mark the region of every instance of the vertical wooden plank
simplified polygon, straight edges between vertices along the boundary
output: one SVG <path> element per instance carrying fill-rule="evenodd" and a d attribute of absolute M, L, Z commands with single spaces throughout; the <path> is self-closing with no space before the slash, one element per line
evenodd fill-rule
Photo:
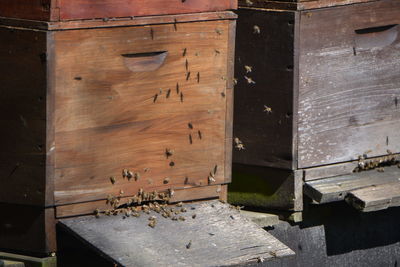
<path fill-rule="evenodd" d="M 0 99 L 0 148 L 0 202 L 25 204 L 30 205 L 44 205 L 45 201 L 46 129 L 46 39 L 46 32 L 0 27 L 0 78 L 2 82 L 0 86 L 1 90 Z"/>

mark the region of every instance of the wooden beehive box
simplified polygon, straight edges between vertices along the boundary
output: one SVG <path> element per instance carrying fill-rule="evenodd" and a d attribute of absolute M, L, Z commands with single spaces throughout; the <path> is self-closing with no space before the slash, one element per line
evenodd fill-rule
<path fill-rule="evenodd" d="M 232 188 L 233 202 L 279 209 L 302 210 L 302 183 L 310 180 L 343 175 L 350 181 L 357 179 L 350 175 L 371 161 L 382 162 L 378 167 L 398 164 L 397 154 L 400 150 L 400 103 L 400 1 L 384 0 L 372 2 L 302 11 L 278 11 L 253 8 L 243 8 L 238 11 L 239 16 L 235 74 L 238 82 L 236 88 L 234 136 L 240 139 L 246 149 L 234 151 L 235 170 L 239 178 L 242 174 L 251 173 L 256 186 L 252 186 L 246 178 L 234 180 L 235 184 Z M 335 187 L 338 200 L 345 198 L 348 189 L 339 189 L 342 182 Z M 377 170 L 372 170 L 376 180 L 382 181 Z M 267 196 L 256 201 L 253 196 Z M 395 173 L 392 178 L 397 180 L 400 175 Z M 318 198 L 306 191 L 318 203 Z"/>
<path fill-rule="evenodd" d="M 220 0 L 216 1 L 210 0 L 155 0 L 150 1 L 144 0 L 98 0 L 94 1 L 90 0 L 2 0 L 0 4 L 0 16 L 33 20 L 50 21 L 59 21 L 83 19 L 108 18 L 116 18 L 138 16 L 178 14 L 199 12 L 220 11 L 232 9 L 236 9 L 237 5 L 237 0 Z"/>
<path fill-rule="evenodd" d="M 227 184 L 231 178 L 231 154 L 233 55 L 236 16 L 230 12 L 206 13 L 152 17 L 114 21 L 30 22 L 2 18 L 0 29 L 1 106 L 1 163 L 0 202 L 8 216 L 0 216 L 0 247 L 41 252 L 55 251 L 54 224 L 58 218 L 92 213 L 94 209 L 106 207 L 105 199 L 110 195 L 134 196 L 139 190 L 171 193 L 171 202 L 225 197 Z M 133 176 L 130 180 L 121 176 L 124 169 L 130 170 Z M 25 214 L 26 221 L 21 221 L 21 213 Z"/>

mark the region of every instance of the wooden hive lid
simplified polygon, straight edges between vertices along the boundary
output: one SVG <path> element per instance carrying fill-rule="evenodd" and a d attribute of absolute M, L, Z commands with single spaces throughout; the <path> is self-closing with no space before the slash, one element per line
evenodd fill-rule
<path fill-rule="evenodd" d="M 190 1 L 180 0 L 155 0 L 151 1 L 143 0 L 98 0 L 94 1 L 90 0 L 4 0 L 0 2 L 0 16 L 6 17 L 45 21 L 59 21 L 87 19 L 106 18 L 116 18 L 138 16 L 164 15 L 202 12 L 219 11 L 228 10 L 237 8 L 237 0 L 194 0 Z"/>

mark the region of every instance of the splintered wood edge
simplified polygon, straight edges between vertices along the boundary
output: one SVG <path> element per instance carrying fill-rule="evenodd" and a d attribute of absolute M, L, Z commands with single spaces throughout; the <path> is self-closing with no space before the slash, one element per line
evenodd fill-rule
<path fill-rule="evenodd" d="M 181 189 L 174 189 L 174 193 L 169 203 L 171 204 L 179 202 L 221 198 L 222 202 L 226 200 L 227 190 L 227 185 L 214 185 L 210 186 L 198 187 L 193 188 Z M 89 202 L 79 203 L 57 206 L 55 209 L 56 218 L 60 218 L 77 216 L 93 214 L 95 209 L 104 210 L 110 209 L 110 206 L 107 204 L 105 199 L 101 199 L 103 200 L 98 200 Z M 121 203 L 133 196 L 128 196 L 121 198 Z"/>
<path fill-rule="evenodd" d="M 219 12 L 207 12 L 191 14 L 170 15 L 126 18 L 122 18 L 112 19 L 105 21 L 101 19 L 85 20 L 54 22 L 49 22 L 28 20 L 0 17 L 0 23 L 5 27 L 10 27 L 32 29 L 48 31 L 83 29 L 98 28 L 121 27 L 135 26 L 182 23 L 221 20 L 235 20 L 238 16 L 231 11 L 223 11 Z"/>

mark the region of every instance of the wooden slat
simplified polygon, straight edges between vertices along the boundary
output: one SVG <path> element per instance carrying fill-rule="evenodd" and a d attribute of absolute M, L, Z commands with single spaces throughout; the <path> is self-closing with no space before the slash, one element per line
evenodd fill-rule
<path fill-rule="evenodd" d="M 375 0 L 314 0 L 310 1 L 308 0 L 304 1 L 300 0 L 296 1 L 296 0 L 292 1 L 288 0 L 277 0 L 273 1 L 265 0 L 253 0 L 249 1 L 243 0 L 239 0 L 239 7 L 260 8 L 270 9 L 277 10 L 306 10 L 339 6 L 346 5 L 377 1 Z"/>
<path fill-rule="evenodd" d="M 93 216 L 59 220 L 61 225 L 74 234 L 78 236 L 94 249 L 102 254 L 111 261 L 124 266 L 229 266 L 256 262 L 261 258 L 267 260 L 286 257 L 295 254 L 290 249 L 254 223 L 240 215 L 238 211 L 216 201 L 186 205 L 189 212 L 185 216 L 187 221 L 179 222 L 165 219 L 158 214 L 143 215 L 138 218 L 127 218 L 123 220 L 120 216 L 102 216 L 97 219 Z M 148 226 L 148 217 L 152 215 L 157 216 L 157 224 L 154 229 Z M 192 220 L 192 214 L 196 214 L 196 218 Z M 191 247 L 187 247 L 191 241 Z"/>
<path fill-rule="evenodd" d="M 214 199 L 219 197 L 222 199 L 226 198 L 226 185 L 212 185 L 214 186 L 209 186 L 190 188 L 175 189 L 174 194 L 171 198 L 169 202 L 171 203 L 175 203 L 183 201 L 187 201 L 189 199 L 203 200 L 204 199 Z M 56 212 L 56 217 L 59 218 L 77 216 L 84 215 L 93 214 L 95 209 L 104 210 L 110 209 L 110 205 L 106 203 L 106 199 L 101 199 L 103 200 L 99 200 L 88 202 L 65 205 L 58 206 L 55 208 Z M 122 198 L 120 204 L 126 203 L 129 197 L 127 196 Z"/>
<path fill-rule="evenodd" d="M 392 182 L 397 182 L 400 177 L 400 169 L 396 165 L 391 167 L 385 167 L 383 172 L 379 172 L 375 170 L 364 171 L 362 172 L 339 176 L 311 181 L 305 183 L 305 193 L 315 201 L 320 204 L 343 200 L 348 193 L 354 190 L 372 186 L 386 184 Z"/>
<path fill-rule="evenodd" d="M 398 181 L 394 183 L 384 184 L 365 188 L 352 191 L 347 195 L 345 200 L 351 205 L 355 208 L 363 212 L 368 212 L 381 210 L 386 209 L 390 207 L 395 207 L 400 206 L 400 175 Z"/>
<path fill-rule="evenodd" d="M 193 0 L 189 1 L 175 0 L 154 0 L 150 1 L 144 0 L 99 0 L 95 1 L 87 0 L 2 0 L 0 3 L 0 16 L 17 18 L 34 20 L 53 21 L 78 20 L 83 19 L 110 18 L 140 16 L 163 15 L 204 12 L 229 10 L 237 8 L 237 0 Z"/>

